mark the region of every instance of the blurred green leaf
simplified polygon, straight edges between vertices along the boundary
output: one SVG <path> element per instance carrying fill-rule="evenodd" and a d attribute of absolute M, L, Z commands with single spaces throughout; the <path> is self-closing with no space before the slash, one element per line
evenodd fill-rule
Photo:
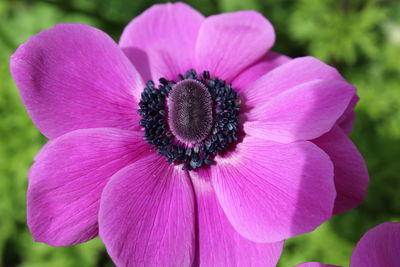
<path fill-rule="evenodd" d="M 290 31 L 295 40 L 308 45 L 309 53 L 323 60 L 333 62 L 343 62 L 349 64 L 355 63 L 356 59 L 361 56 L 365 56 L 371 58 L 376 58 L 379 53 L 378 44 L 378 35 L 376 29 L 386 17 L 386 10 L 371 1 L 364 6 L 351 5 L 352 1 L 347 1 L 349 4 L 345 7 L 340 3 L 345 1 L 327 0 L 328 1 L 309 0 L 301 0 L 297 2 L 296 9 L 290 19 Z"/>
<path fill-rule="evenodd" d="M 222 12 L 230 12 L 240 10 L 258 10 L 261 8 L 260 7 L 257 0 L 248 0 L 244 1 L 240 0 L 219 0 L 219 2 L 220 8 Z"/>

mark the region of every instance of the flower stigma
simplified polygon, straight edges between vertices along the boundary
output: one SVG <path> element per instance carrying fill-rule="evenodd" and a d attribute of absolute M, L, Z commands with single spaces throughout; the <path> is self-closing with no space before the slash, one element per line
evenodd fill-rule
<path fill-rule="evenodd" d="M 148 81 L 144 90 L 141 95 L 138 113 L 142 118 L 139 123 L 144 129 L 144 139 L 151 145 L 151 149 L 157 148 L 156 152 L 166 157 L 166 161 L 170 164 L 177 163 L 183 163 L 183 169 L 192 170 L 215 163 L 213 159 L 217 154 L 227 149 L 229 145 L 237 140 L 240 104 L 239 94 L 228 84 L 223 80 L 216 78 L 210 78 L 210 74 L 207 70 L 198 76 L 195 70 L 188 70 L 184 76 L 179 73 L 177 82 L 163 78 L 159 79 L 160 84 L 157 88 L 152 80 Z"/>

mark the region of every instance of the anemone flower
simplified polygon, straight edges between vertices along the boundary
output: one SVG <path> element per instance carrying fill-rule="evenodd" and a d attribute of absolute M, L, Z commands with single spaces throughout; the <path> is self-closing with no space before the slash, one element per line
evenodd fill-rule
<path fill-rule="evenodd" d="M 357 244 L 353 252 L 350 262 L 350 267 L 396 267 L 400 266 L 400 223 L 383 223 L 369 230 L 360 240 Z M 299 267 L 334 267 L 337 265 L 327 265 L 316 262 L 307 262 L 296 266 Z"/>
<path fill-rule="evenodd" d="M 356 89 L 344 80 L 335 69 L 312 57 L 292 59 L 269 51 L 275 40 L 274 28 L 263 16 L 253 10 L 204 17 L 184 3 L 155 5 L 136 18 L 126 27 L 118 44 L 103 32 L 88 25 L 76 24 L 60 24 L 31 38 L 17 50 L 11 59 L 11 70 L 25 106 L 34 123 L 49 141 L 38 154 L 30 171 L 27 198 L 28 225 L 35 240 L 55 246 L 68 246 L 87 241 L 99 235 L 117 266 L 274 266 L 280 255 L 284 239 L 310 231 L 337 213 L 353 208 L 362 201 L 369 180 L 363 159 L 348 137 L 354 118 L 353 109 L 357 101 Z"/>

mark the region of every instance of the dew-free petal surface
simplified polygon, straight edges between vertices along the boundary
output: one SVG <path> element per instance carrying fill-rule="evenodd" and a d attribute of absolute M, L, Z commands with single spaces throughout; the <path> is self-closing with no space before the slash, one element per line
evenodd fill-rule
<path fill-rule="evenodd" d="M 162 77 L 177 80 L 177 75 L 195 67 L 195 46 L 199 29 L 204 19 L 203 15 L 186 4 L 182 3 L 169 3 L 167 4 L 157 4 L 148 9 L 139 16 L 132 20 L 124 30 L 119 43 L 123 50 L 127 55 L 146 81 L 152 79 L 155 81 Z"/>
<path fill-rule="evenodd" d="M 396 267 L 400 265 L 400 223 L 392 223 L 388 222 L 379 225 L 370 230 L 361 238 L 353 252 L 350 263 L 350 267 Z"/>
<path fill-rule="evenodd" d="M 31 232 L 36 241 L 43 242 L 56 246 L 67 246 L 87 241 L 98 235 L 98 214 L 101 192 L 111 176 L 122 168 L 135 161 L 144 153 L 148 153 L 147 144 L 142 142 L 141 133 L 109 128 L 102 129 L 92 129 L 76 130 L 53 140 L 46 144 L 37 156 L 29 174 L 29 183 L 27 197 L 27 204 L 28 224 Z"/>
<path fill-rule="evenodd" d="M 194 212 L 194 200 L 193 189 L 187 172 L 181 170 L 181 166 L 172 167 L 166 164 L 164 157 L 152 154 L 143 158 L 114 175 L 106 186 L 102 195 L 99 218 L 100 237 L 105 244 L 109 254 L 117 266 L 191 266 L 194 259 L 194 242 L 195 237 L 194 230 L 195 217 Z"/>
<path fill-rule="evenodd" d="M 211 176 L 210 169 L 202 169 L 195 172 L 190 172 L 191 179 L 195 190 L 197 203 L 198 220 L 199 266 L 230 266 L 234 267 L 259 266 L 272 267 L 276 266 L 282 251 L 283 245 L 283 241 L 272 243 L 256 243 L 245 238 L 236 231 L 226 217 L 220 206 L 217 198 L 211 185 Z"/>
<path fill-rule="evenodd" d="M 331 217 L 334 201 L 336 194 L 333 179 L 333 166 L 328 156 L 315 145 L 309 142 L 298 142 L 287 144 L 282 144 L 263 140 L 252 137 L 245 137 L 242 143 L 237 144 L 235 151 L 223 156 L 216 156 L 216 166 L 212 168 L 212 184 L 221 206 L 229 220 L 237 231 L 248 239 L 259 242 L 273 242 L 311 231 Z"/>
<path fill-rule="evenodd" d="M 287 143 L 299 140 L 307 140 L 316 138 L 327 132 L 332 128 L 339 117 L 343 114 L 355 92 L 355 88 L 346 82 L 338 81 L 316 80 L 293 88 L 282 93 L 272 99 L 268 102 L 253 109 L 247 113 L 248 121 L 244 123 L 244 129 L 247 134 L 257 137 L 278 142 Z"/>
<path fill-rule="evenodd" d="M 20 91 L 22 100 L 30 116 L 35 124 L 44 135 L 51 139 L 73 130 L 88 128 L 114 127 L 122 129 L 138 129 L 137 101 L 133 96 L 133 91 L 143 87 L 140 77 L 133 66 L 114 41 L 105 33 L 88 25 L 78 24 L 59 24 L 49 30 L 44 31 L 31 38 L 24 44 L 18 48 L 11 58 L 10 66 L 12 75 Z"/>
<path fill-rule="evenodd" d="M 243 71 L 234 79 L 232 83 L 232 87 L 239 93 L 245 90 L 251 86 L 255 81 L 275 68 L 291 60 L 291 58 L 281 54 L 270 51 L 265 55 L 260 60 Z"/>
<path fill-rule="evenodd" d="M 243 92 L 245 100 L 246 107 L 251 108 L 257 106 L 261 103 L 264 103 L 272 99 L 276 96 L 287 90 L 305 83 L 316 80 L 334 80 L 345 81 L 336 69 L 313 57 L 298 57 L 274 69 L 261 77 L 247 89 Z"/>
<path fill-rule="evenodd" d="M 303 263 L 295 266 L 293 267 L 342 267 L 340 266 L 334 265 L 330 265 L 324 264 L 317 262 L 305 262 L 307 263 Z"/>
<path fill-rule="evenodd" d="M 366 191 L 369 181 L 368 171 L 364 159 L 356 147 L 340 127 L 335 126 L 331 131 L 312 141 L 326 152 L 332 161 L 334 166 L 334 178 L 337 195 L 335 202 L 334 213 L 340 213 L 354 208 L 361 204 L 366 195 Z"/>
<path fill-rule="evenodd" d="M 348 106 L 342 115 L 338 120 L 336 123 L 340 126 L 347 135 L 350 135 L 351 131 L 352 131 L 356 115 L 354 109 L 356 105 L 359 100 L 359 97 L 356 95 L 354 95 L 351 100 Z"/>
<path fill-rule="evenodd" d="M 208 70 L 213 77 L 231 81 L 238 73 L 258 60 L 271 48 L 275 40 L 275 33 L 273 28 L 269 21 L 259 13 L 255 11 L 239 11 L 237 12 L 221 14 L 208 17 L 202 24 L 199 33 L 196 45 L 196 52 L 195 52 L 197 67 L 198 71 Z"/>

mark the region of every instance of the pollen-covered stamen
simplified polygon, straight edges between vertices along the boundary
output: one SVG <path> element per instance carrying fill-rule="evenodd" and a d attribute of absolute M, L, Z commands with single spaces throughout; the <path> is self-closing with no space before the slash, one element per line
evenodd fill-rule
<path fill-rule="evenodd" d="M 212 110 L 213 106 L 213 102 L 208 88 L 201 82 L 193 79 L 187 79 L 179 82 L 173 86 L 168 99 L 168 113 L 169 117 L 168 120 L 170 128 L 175 137 L 184 143 L 195 144 L 204 140 L 209 134 L 211 130 L 213 121 L 213 114 Z"/>
<path fill-rule="evenodd" d="M 147 86 L 142 93 L 138 113 L 143 117 L 139 124 L 144 127 L 144 139 L 151 145 L 151 149 L 157 147 L 157 153 L 166 157 L 166 161 L 170 164 L 177 163 L 183 163 L 183 169 L 193 170 L 203 166 L 214 164 L 213 157 L 227 148 L 232 143 L 237 141 L 238 125 L 238 112 L 240 108 L 239 96 L 232 87 L 223 80 L 211 77 L 209 71 L 204 71 L 200 77 L 194 70 L 189 70 L 184 75 L 178 74 L 179 83 L 163 78 L 159 79 L 160 84 L 157 89 L 153 81 L 148 81 Z"/>

